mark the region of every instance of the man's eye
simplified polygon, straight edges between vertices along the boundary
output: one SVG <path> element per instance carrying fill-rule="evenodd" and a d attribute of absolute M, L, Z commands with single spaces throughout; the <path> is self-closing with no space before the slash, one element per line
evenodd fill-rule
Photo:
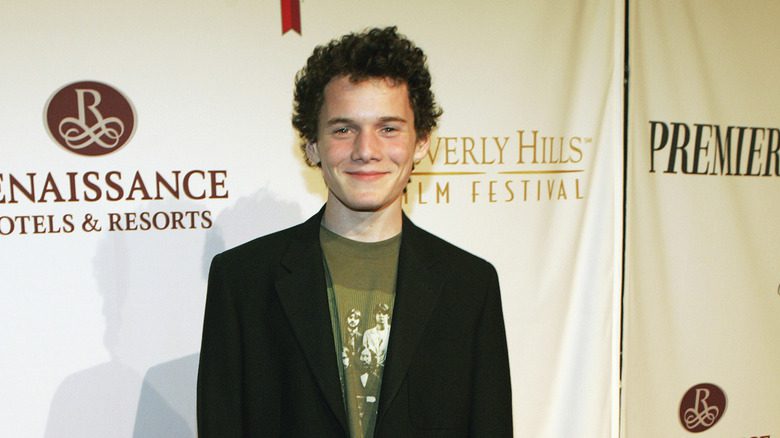
<path fill-rule="evenodd" d="M 349 128 L 345 127 L 339 127 L 341 128 L 337 128 L 332 131 L 336 134 L 345 134 L 349 133 Z"/>
<path fill-rule="evenodd" d="M 384 133 L 391 133 L 396 131 L 398 130 L 394 127 L 388 126 L 384 127 L 380 130 Z"/>

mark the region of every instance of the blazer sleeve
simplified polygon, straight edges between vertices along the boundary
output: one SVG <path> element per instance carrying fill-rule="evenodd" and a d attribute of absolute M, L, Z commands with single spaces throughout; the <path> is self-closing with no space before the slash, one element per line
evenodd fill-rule
<path fill-rule="evenodd" d="M 511 437 L 513 433 L 512 414 L 511 387 L 507 345 L 498 278 L 495 269 L 491 266 L 487 287 L 485 301 L 477 330 L 474 356 L 476 361 L 472 389 L 473 399 L 469 435 L 475 437 Z"/>
<path fill-rule="evenodd" d="M 235 301 L 224 281 L 220 256 L 216 255 L 212 261 L 209 276 L 197 384 L 197 414 L 198 434 L 200 438 L 222 437 L 243 437 L 241 387 L 242 374 L 241 363 L 241 338 L 240 323 Z"/>

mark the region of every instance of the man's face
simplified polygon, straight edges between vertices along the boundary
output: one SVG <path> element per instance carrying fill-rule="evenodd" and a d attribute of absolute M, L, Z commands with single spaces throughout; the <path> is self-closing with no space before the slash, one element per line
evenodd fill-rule
<path fill-rule="evenodd" d="M 375 319 L 378 324 L 380 324 L 387 325 L 389 321 L 389 313 L 377 312 L 375 315 Z"/>
<path fill-rule="evenodd" d="M 350 361 L 349 354 L 347 350 L 346 349 L 342 349 L 342 361 L 344 368 L 345 368 L 349 367 Z"/>
<path fill-rule="evenodd" d="M 371 352 L 367 349 L 363 349 L 361 352 L 359 359 L 364 368 L 366 368 L 370 367 L 371 363 Z"/>
<path fill-rule="evenodd" d="M 357 327 L 359 325 L 360 321 L 360 316 L 357 312 L 352 312 L 348 315 L 347 319 L 347 323 L 349 328 L 353 329 Z"/>
<path fill-rule="evenodd" d="M 380 78 L 371 78 L 355 83 L 343 76 L 332 79 L 325 88 L 323 103 L 318 120 L 318 142 L 307 146 L 307 155 L 312 162 L 320 164 L 325 182 L 329 190 L 328 202 L 352 211 L 371 212 L 382 210 L 398 201 L 409 178 L 414 161 L 420 161 L 428 150 L 428 140 L 416 138 L 413 113 L 408 96 L 407 85 Z"/>

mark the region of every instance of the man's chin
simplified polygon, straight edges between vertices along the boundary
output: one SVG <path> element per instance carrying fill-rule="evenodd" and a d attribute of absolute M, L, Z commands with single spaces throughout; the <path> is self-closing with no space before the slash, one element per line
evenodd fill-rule
<path fill-rule="evenodd" d="M 357 201 L 343 204 L 348 208 L 353 211 L 363 213 L 374 213 L 379 212 L 388 208 L 395 203 L 383 203 L 378 201 L 370 200 L 364 201 Z"/>

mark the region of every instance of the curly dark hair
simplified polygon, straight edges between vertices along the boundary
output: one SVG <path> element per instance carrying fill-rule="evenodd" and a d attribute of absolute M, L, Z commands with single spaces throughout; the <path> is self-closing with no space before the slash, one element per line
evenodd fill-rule
<path fill-rule="evenodd" d="M 294 108 L 292 123 L 302 138 L 301 148 L 305 151 L 306 144 L 317 141 L 317 128 L 319 113 L 323 104 L 325 87 L 334 77 L 345 76 L 356 82 L 371 78 L 387 78 L 407 85 L 410 103 L 413 108 L 415 131 L 418 138 L 427 137 L 436 126 L 438 117 L 443 113 L 435 101 L 431 86 L 431 77 L 427 67 L 425 54 L 394 27 L 368 29 L 360 33 L 351 33 L 333 40 L 326 45 L 317 46 L 307 61 L 306 66 L 298 72 L 295 79 Z"/>

